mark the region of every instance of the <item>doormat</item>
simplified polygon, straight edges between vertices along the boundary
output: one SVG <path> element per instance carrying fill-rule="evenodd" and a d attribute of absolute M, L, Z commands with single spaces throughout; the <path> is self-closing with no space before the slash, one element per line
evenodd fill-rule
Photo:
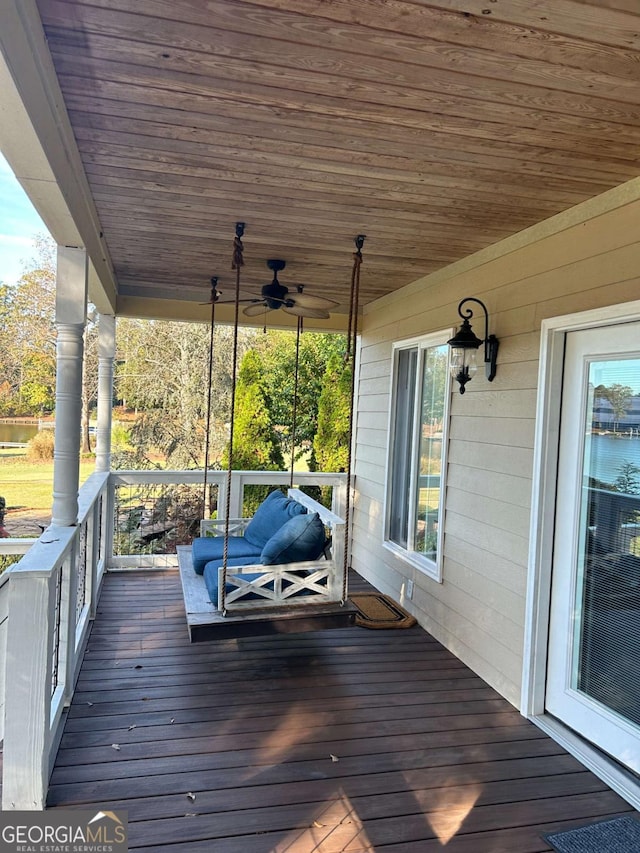
<path fill-rule="evenodd" d="M 626 816 L 599 822 L 567 831 L 545 835 L 545 839 L 558 853 L 635 853 L 640 850 L 640 821 L 631 816 Z"/>
<path fill-rule="evenodd" d="M 355 625 L 372 629 L 409 628 L 416 624 L 416 619 L 408 613 L 388 596 L 378 593 L 363 593 L 350 595 L 350 600 L 357 609 Z"/>

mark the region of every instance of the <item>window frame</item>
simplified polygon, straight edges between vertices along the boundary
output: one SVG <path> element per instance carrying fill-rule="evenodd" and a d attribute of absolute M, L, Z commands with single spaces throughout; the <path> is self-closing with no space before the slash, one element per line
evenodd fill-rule
<path fill-rule="evenodd" d="M 417 480 L 417 467 L 419 462 L 421 410 L 425 358 L 427 349 L 443 346 L 453 334 L 452 330 L 446 330 L 392 342 L 390 386 L 390 403 L 388 417 L 388 437 L 385 473 L 383 547 L 427 576 L 442 583 L 445 503 L 449 429 L 451 402 L 451 378 L 448 366 L 445 379 L 440 486 L 438 509 L 437 551 L 435 560 L 413 550 L 412 533 L 415 529 Z M 417 366 L 413 392 L 413 420 L 411 432 L 411 467 L 410 488 L 408 496 L 407 541 L 406 548 L 390 539 L 391 517 L 391 496 L 395 439 L 396 409 L 398 397 L 397 379 L 398 373 L 399 351 L 417 350 Z"/>

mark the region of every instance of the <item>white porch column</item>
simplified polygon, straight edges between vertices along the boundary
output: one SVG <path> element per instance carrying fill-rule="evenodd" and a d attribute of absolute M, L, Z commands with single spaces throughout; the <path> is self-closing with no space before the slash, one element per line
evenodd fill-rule
<path fill-rule="evenodd" d="M 115 316 L 101 314 L 99 319 L 98 336 L 98 354 L 99 358 L 98 369 L 97 423 L 96 459 L 95 468 L 96 472 L 109 472 L 111 463 L 111 438 L 115 345 Z"/>
<path fill-rule="evenodd" d="M 83 335 L 86 321 L 87 301 L 87 258 L 85 249 L 58 246 L 57 255 L 56 300 L 57 350 L 56 395 L 56 419 L 54 461 L 52 524 L 63 526 L 71 526 L 77 523 L 78 504 L 82 395 Z"/>

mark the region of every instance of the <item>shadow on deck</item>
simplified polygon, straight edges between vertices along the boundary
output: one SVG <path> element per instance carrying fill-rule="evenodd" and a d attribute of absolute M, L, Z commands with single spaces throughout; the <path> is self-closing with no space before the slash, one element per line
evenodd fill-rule
<path fill-rule="evenodd" d="M 533 853 L 551 850 L 539 834 L 631 811 L 630 807 L 419 627 L 398 631 L 370 631 L 359 628 L 189 645 L 177 573 L 149 571 L 126 575 L 108 574 L 51 782 L 49 807 L 77 805 L 129 811 L 130 848 L 169 853 L 296 853 L 379 850 L 412 853 Z"/>

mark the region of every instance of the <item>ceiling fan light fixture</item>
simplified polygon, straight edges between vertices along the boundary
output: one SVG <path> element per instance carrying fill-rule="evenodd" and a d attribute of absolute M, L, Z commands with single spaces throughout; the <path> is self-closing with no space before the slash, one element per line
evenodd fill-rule
<path fill-rule="evenodd" d="M 288 294 L 288 288 L 280 284 L 276 274 L 286 267 L 286 261 L 279 259 L 268 259 L 267 264 L 268 268 L 274 272 L 272 281 L 262 287 L 261 292 L 262 296 L 266 303 L 268 308 L 272 310 L 276 310 L 286 304 L 286 298 Z"/>

